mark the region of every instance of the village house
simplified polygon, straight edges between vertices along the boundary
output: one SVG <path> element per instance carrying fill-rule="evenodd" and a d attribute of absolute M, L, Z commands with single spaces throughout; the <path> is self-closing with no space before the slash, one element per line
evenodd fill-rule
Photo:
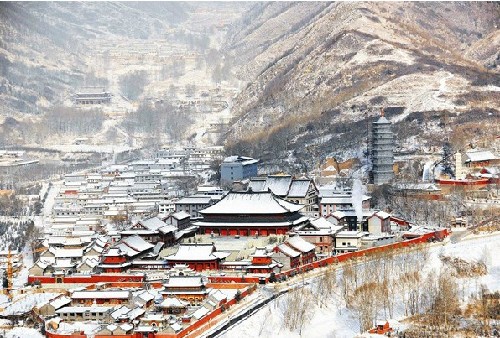
<path fill-rule="evenodd" d="M 354 231 L 358 230 L 363 231 L 368 231 L 368 227 L 367 218 L 373 214 L 373 210 L 362 210 L 361 215 L 362 219 L 361 224 L 358 220 L 358 216 L 355 210 L 345 210 L 343 211 L 336 211 L 329 215 L 325 217 L 328 221 L 335 225 L 344 226 L 350 231 Z"/>
<path fill-rule="evenodd" d="M 361 248 L 361 243 L 362 238 L 369 235 L 367 232 L 353 231 L 341 231 L 336 234 L 335 239 L 335 254 L 344 253 L 357 251 Z"/>
<path fill-rule="evenodd" d="M 65 306 L 66 306 L 71 303 L 71 298 L 61 295 L 57 297 L 42 305 L 38 307 L 38 313 L 43 316 L 52 316 L 56 314 L 56 311 Z"/>
<path fill-rule="evenodd" d="M 175 212 L 178 213 L 182 211 L 190 215 L 190 217 L 194 219 L 201 218 L 202 216 L 199 211 L 207 208 L 215 203 L 220 200 L 220 196 L 200 195 L 192 195 L 194 196 L 185 197 L 175 202 L 174 201 L 175 207 Z"/>
<path fill-rule="evenodd" d="M 391 232 L 390 214 L 382 211 L 378 211 L 374 213 L 374 214 L 367 218 L 368 228 L 368 232 L 373 235 L 377 235 L 386 234 Z"/>
<path fill-rule="evenodd" d="M 198 227 L 201 234 L 210 234 L 224 236 L 267 236 L 272 234 L 277 235 L 284 235 L 295 226 L 299 226 L 308 222 L 308 218 L 299 213 L 303 206 L 286 201 L 273 194 L 272 192 L 229 192 L 220 202 L 199 212 L 204 216 L 202 220 L 194 222 L 192 224 Z"/>
<path fill-rule="evenodd" d="M 96 337 L 101 335 L 106 336 L 112 335 L 117 336 L 130 335 L 132 332 L 134 327 L 132 324 L 126 323 L 124 324 L 109 324 L 101 328 L 101 330 L 96 333 Z"/>
<path fill-rule="evenodd" d="M 289 246 L 296 251 L 300 252 L 300 264 L 303 265 L 311 263 L 316 260 L 315 250 L 315 246 L 305 240 L 299 236 L 292 236 L 284 243 Z"/>
<path fill-rule="evenodd" d="M 110 289 L 102 289 L 100 290 L 94 290 L 74 291 L 70 296 L 72 305 L 82 305 L 89 306 L 93 304 L 102 305 L 111 305 L 128 304 L 132 299 L 132 294 L 130 290 Z"/>
<path fill-rule="evenodd" d="M 344 229 L 345 227 L 341 225 L 334 225 L 323 217 L 312 220 L 308 223 L 294 228 L 290 233 L 290 235 L 297 235 L 315 246 L 315 251 L 317 255 L 329 255 L 333 252 L 334 246 L 334 237 L 336 233 Z"/>
<path fill-rule="evenodd" d="M 69 306 L 58 309 L 56 313 L 62 320 L 69 321 L 88 321 L 92 320 L 97 321 L 105 321 L 109 320 L 109 315 L 112 310 L 112 307 L 106 307 L 94 305 L 95 306 Z"/>
<path fill-rule="evenodd" d="M 500 165 L 500 158 L 488 150 L 475 150 L 471 151 L 467 151 L 465 154 L 465 165 L 467 168 L 474 169 L 487 167 Z"/>
<path fill-rule="evenodd" d="M 180 211 L 172 214 L 171 214 L 164 219 L 166 224 L 168 224 L 174 227 L 178 230 L 183 230 L 189 227 L 191 223 L 190 222 L 191 217 L 189 216 L 191 215 L 184 211 Z"/>
<path fill-rule="evenodd" d="M 147 311 L 143 308 L 137 306 L 133 307 L 129 305 L 118 305 L 113 307 L 114 311 L 109 315 L 115 323 L 125 323 L 132 322 L 143 315 Z"/>
<path fill-rule="evenodd" d="M 393 235 L 384 234 L 380 235 L 374 235 L 370 234 L 370 235 L 362 237 L 361 240 L 361 249 L 363 249 L 385 245 L 391 244 L 395 242 L 395 236 Z"/>
<path fill-rule="evenodd" d="M 120 235 L 122 238 L 126 238 L 130 236 L 138 236 L 147 241 L 154 243 L 161 242 L 165 243 L 169 245 L 173 244 L 175 240 L 175 232 L 177 228 L 165 222 L 161 219 L 157 217 L 154 217 L 139 221 L 130 227 L 124 230 L 120 231 Z"/>
<path fill-rule="evenodd" d="M 99 266 L 104 272 L 122 272 L 131 266 L 133 260 L 150 253 L 155 246 L 136 235 L 124 238 L 116 243 L 103 253 L 103 258 Z"/>
<path fill-rule="evenodd" d="M 321 215 L 326 216 L 333 213 L 336 211 L 354 210 L 353 203 L 354 203 L 352 194 L 349 190 L 349 192 L 335 194 L 331 196 L 325 196 L 320 198 L 319 206 Z M 363 195 L 361 205 L 363 210 L 368 210 L 370 207 L 370 203 L 371 197 Z"/>
<path fill-rule="evenodd" d="M 284 270 L 294 269 L 300 266 L 300 257 L 301 253 L 295 250 L 289 246 L 283 243 L 273 249 L 272 259 L 278 262 L 282 265 Z"/>

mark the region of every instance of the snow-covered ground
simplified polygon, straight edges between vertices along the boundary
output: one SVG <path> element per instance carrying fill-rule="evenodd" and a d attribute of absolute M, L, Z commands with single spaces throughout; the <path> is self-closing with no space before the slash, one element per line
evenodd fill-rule
<path fill-rule="evenodd" d="M 248 318 L 237 324 L 221 336 L 226 338 L 238 337 L 319 337 L 351 338 L 359 335 L 359 325 L 355 315 L 345 307 L 345 303 L 341 298 L 337 288 L 333 297 L 329 299 L 326 306 L 320 307 L 318 303 L 307 310 L 311 313 L 310 320 L 306 322 L 300 335 L 298 331 L 292 333 L 284 327 L 284 315 L 288 294 L 278 298 L 265 306 Z M 459 243 L 444 242 L 444 244 L 431 247 L 425 273 L 434 270 L 438 271 L 442 264 L 439 255 L 458 257 L 470 261 L 484 260 L 488 268 L 488 274 L 475 280 L 464 278 L 458 280 L 462 300 L 466 300 L 472 295 L 478 292 L 481 284 L 486 285 L 490 291 L 500 290 L 500 259 L 493 259 L 500 256 L 500 232 L 488 235 L 476 236 L 471 235 L 464 237 Z M 403 305 L 395 305 L 395 322 L 391 320 L 391 324 L 397 327 L 397 323 L 405 318 Z M 314 288 L 314 282 L 305 287 Z M 399 325 L 400 329 L 405 326 Z"/>
<path fill-rule="evenodd" d="M 45 337 L 45 336 L 41 334 L 38 330 L 30 328 L 21 327 L 17 327 L 7 332 L 5 336 L 7 338 L 41 338 Z"/>

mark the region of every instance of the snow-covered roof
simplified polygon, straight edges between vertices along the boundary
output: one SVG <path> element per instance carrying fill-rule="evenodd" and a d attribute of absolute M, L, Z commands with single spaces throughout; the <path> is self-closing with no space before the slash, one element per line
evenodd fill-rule
<path fill-rule="evenodd" d="M 127 317 L 131 320 L 132 320 L 140 316 L 145 313 L 145 310 L 139 307 L 137 307 L 131 310 L 131 311 L 127 313 Z"/>
<path fill-rule="evenodd" d="M 130 310 L 130 309 L 124 305 L 121 306 L 114 309 L 116 310 L 111 313 L 111 317 L 116 320 L 117 319 L 122 316 L 124 316 L 131 311 Z"/>
<path fill-rule="evenodd" d="M 141 220 L 140 222 L 143 226 L 149 230 L 150 230 L 154 231 L 167 224 L 157 217 L 153 217 L 145 220 Z"/>
<path fill-rule="evenodd" d="M 297 212 L 305 206 L 298 204 L 293 204 L 278 197 L 269 192 L 231 192 L 218 202 L 218 203 L 200 211 L 201 214 L 281 214 L 291 212 Z"/>
<path fill-rule="evenodd" d="M 222 292 L 218 289 L 214 289 L 210 291 L 209 296 L 210 297 L 212 297 L 219 302 L 225 299 L 227 299 L 227 296 Z"/>
<path fill-rule="evenodd" d="M 215 251 L 215 247 L 211 244 L 180 244 L 178 250 L 176 253 L 166 257 L 164 257 L 168 260 L 194 261 L 201 260 L 213 260 L 219 258 L 212 253 Z"/>
<path fill-rule="evenodd" d="M 175 332 L 177 332 L 183 329 L 183 326 L 180 324 L 176 322 L 172 324 L 170 324 L 170 325 Z"/>
<path fill-rule="evenodd" d="M 302 238 L 298 236 L 293 236 L 288 239 L 287 244 L 288 244 L 295 249 L 300 251 L 303 253 L 314 251 L 315 247 L 316 246 L 306 241 Z"/>
<path fill-rule="evenodd" d="M 165 285 L 169 287 L 199 287 L 203 285 L 202 277 L 200 276 L 170 276 L 166 284 Z"/>
<path fill-rule="evenodd" d="M 372 123 L 381 124 L 391 124 L 391 122 L 384 116 L 380 116 L 378 120 Z"/>
<path fill-rule="evenodd" d="M 135 293 L 134 292 L 134 296 L 142 299 L 143 300 L 147 301 L 152 300 L 154 299 L 154 295 L 148 291 L 146 290 L 140 290 Z"/>
<path fill-rule="evenodd" d="M 69 304 L 71 301 L 70 297 L 62 296 L 60 297 L 58 297 L 50 301 L 49 303 L 53 308 L 57 310 L 58 309 L 65 305 Z"/>
<path fill-rule="evenodd" d="M 190 214 L 184 211 L 180 211 L 173 214 L 172 213 L 172 217 L 178 220 L 187 219 L 185 218 L 190 218 Z"/>
<path fill-rule="evenodd" d="M 113 308 L 111 307 L 105 307 L 100 305 L 98 306 L 76 306 L 64 307 L 55 311 L 57 314 L 70 313 L 83 313 L 87 312 L 96 313 L 105 313 L 111 310 Z"/>
<path fill-rule="evenodd" d="M 121 290 L 101 290 L 97 291 L 75 291 L 71 296 L 72 299 L 128 299 L 129 295 L 129 291 Z"/>
<path fill-rule="evenodd" d="M 167 308 L 172 307 L 188 307 L 186 306 L 190 303 L 181 300 L 176 297 L 166 297 L 159 305 L 159 307 Z"/>
<path fill-rule="evenodd" d="M 363 237 L 366 233 L 357 231 L 350 231 L 344 230 L 346 231 L 341 231 L 337 233 L 335 237 L 338 238 L 359 238 Z"/>
<path fill-rule="evenodd" d="M 198 320 L 207 314 L 209 311 L 208 309 L 202 306 L 203 307 L 201 307 L 195 311 L 192 315 L 196 320 Z"/>
<path fill-rule="evenodd" d="M 240 156 L 233 156 L 235 155 L 227 157 L 223 160 L 223 163 L 240 163 L 243 165 L 247 165 L 257 163 L 260 161 L 258 159 L 254 159 L 250 157 Z"/>
<path fill-rule="evenodd" d="M 136 251 L 141 252 L 143 252 L 150 249 L 154 247 L 154 245 L 148 242 L 139 236 L 136 235 L 125 238 L 121 242 L 132 248 Z"/>
<path fill-rule="evenodd" d="M 262 248 L 256 247 L 255 250 L 254 254 L 251 256 L 258 257 L 267 257 L 272 255 L 273 254 L 269 252 L 265 249 L 267 248 Z"/>
<path fill-rule="evenodd" d="M 169 232 L 174 232 L 178 229 L 175 226 L 171 225 L 167 225 L 165 226 L 160 228 L 159 231 L 160 232 L 164 234 L 171 233 Z"/>
<path fill-rule="evenodd" d="M 57 248 L 56 250 L 55 248 L 54 254 L 56 258 L 71 258 L 82 257 L 83 253 L 83 248 L 79 248 L 65 249 Z"/>
<path fill-rule="evenodd" d="M 498 159 L 492 152 L 487 150 L 482 150 L 484 151 L 471 151 L 465 153 L 468 159 L 464 162 L 477 162 L 493 160 Z"/>
<path fill-rule="evenodd" d="M 332 223 L 322 217 L 321 217 L 314 219 L 310 220 L 310 222 L 311 224 L 319 229 L 331 229 L 332 225 Z"/>
<path fill-rule="evenodd" d="M 187 204 L 210 204 L 212 197 L 207 195 L 196 195 L 198 196 L 193 196 L 185 197 L 175 202 L 176 205 Z"/>
<path fill-rule="evenodd" d="M 301 253 L 295 250 L 289 246 L 285 244 L 279 244 L 277 248 L 283 253 L 287 256 L 292 257 L 299 257 Z"/>
<path fill-rule="evenodd" d="M 122 243 L 115 245 L 115 248 L 119 250 L 119 256 L 125 255 L 131 257 L 133 257 L 139 254 L 140 252 L 123 243 Z"/>
<path fill-rule="evenodd" d="M 133 329 L 134 326 L 132 324 L 127 323 L 123 324 L 119 325 L 119 326 L 123 331 L 127 332 Z"/>
<path fill-rule="evenodd" d="M 385 219 L 390 218 L 391 215 L 390 214 L 383 211 L 378 211 L 372 215 L 375 216 L 376 216 L 382 219 Z"/>
<path fill-rule="evenodd" d="M 305 197 L 309 189 L 309 187 L 312 181 L 308 179 L 297 179 L 292 181 L 288 194 L 288 197 Z"/>
<path fill-rule="evenodd" d="M 276 195 L 281 196 L 285 196 L 287 195 L 290 188 L 290 186 L 292 182 L 292 177 L 290 176 L 268 176 L 266 181 L 266 185 L 264 187 L 265 190 L 269 189 Z"/>

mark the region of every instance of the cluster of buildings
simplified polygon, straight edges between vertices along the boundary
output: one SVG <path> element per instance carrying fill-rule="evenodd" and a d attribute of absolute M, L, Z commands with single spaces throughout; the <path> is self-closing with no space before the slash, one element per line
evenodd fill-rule
<path fill-rule="evenodd" d="M 69 287 L 75 283 L 88 286 L 70 292 L 43 305 L 39 310 L 51 331 L 56 334 L 67 332 L 69 323 L 92 321 L 98 323 L 88 334 L 99 336 L 159 333 L 179 334 L 215 311 L 220 311 L 248 287 L 235 283 L 233 288 L 218 288 L 208 281 L 222 276 L 240 281 L 255 278 L 268 280 L 274 276 L 295 273 L 321 259 L 383 245 L 422 234 L 410 230 L 409 223 L 383 211 L 371 209 L 370 196 L 335 186 L 317 186 L 315 180 L 284 175 L 257 176 L 259 160 L 238 156 L 221 158 L 222 148 L 206 148 L 162 149 L 150 160 L 139 160 L 123 165 L 113 165 L 92 173 L 67 175 L 53 208 L 53 218 L 34 266 L 29 269 L 29 283 Z M 189 184 L 208 170 L 214 159 L 221 159 L 221 181 L 224 187 L 198 186 L 195 191 Z M 389 179 L 384 166 L 386 156 L 380 151 L 378 180 Z"/>
<path fill-rule="evenodd" d="M 157 333 L 166 336 L 179 337 L 198 328 L 199 324 L 212 318 L 231 306 L 254 290 L 255 286 L 248 283 L 221 285 L 209 282 L 204 276 L 185 265 L 179 264 L 170 269 L 163 279 L 148 283 L 113 282 L 92 284 L 81 288 L 74 288 L 66 292 L 56 294 L 43 301 L 37 302 L 33 309 L 21 306 L 22 299 L 18 304 L 14 302 L 5 308 L 0 317 L 7 318 L 13 321 L 30 318 L 34 321 L 43 323 L 47 336 L 55 335 L 60 336 L 76 334 L 96 337 L 113 335 L 126 336 L 148 335 Z M 36 295 L 27 295 L 24 300 L 31 297 Z"/>
<path fill-rule="evenodd" d="M 116 186 L 135 187 L 138 178 L 140 187 L 151 171 L 150 166 L 163 162 L 155 161 L 137 161 L 127 165 L 138 171 L 116 171 L 112 173 L 86 174 L 84 182 L 71 180 L 77 175 L 69 175 L 54 207 L 54 222 L 47 232 L 41 255 L 30 270 L 31 282 L 50 276 L 55 283 L 63 283 L 67 276 L 107 274 L 136 274 L 154 270 L 165 274 L 177 264 L 183 264 L 196 271 L 203 271 L 254 274 L 268 274 L 298 267 L 322 257 L 393 243 L 408 229 L 409 224 L 384 212 L 370 208 L 370 197 L 365 195 L 353 196 L 352 191 L 338 190 L 332 186 L 317 187 L 311 179 L 301 178 L 297 179 L 288 175 L 275 175 L 254 178 L 237 182 L 237 189 L 228 192 L 216 187 L 199 187 L 196 194 L 172 200 L 167 212 L 163 212 L 152 198 L 149 213 L 141 217 L 133 207 L 138 195 L 130 192 L 116 195 Z M 100 204 L 89 198 L 90 189 L 101 195 L 100 201 L 111 201 Z M 75 213 L 67 214 L 68 207 L 63 203 L 72 203 Z M 248 242 L 260 239 L 259 245 L 249 247 Z"/>
<path fill-rule="evenodd" d="M 53 211 L 56 224 L 63 222 L 70 222 L 72 218 L 76 220 L 86 218 L 95 218 L 118 221 L 133 217 L 140 218 L 159 213 L 167 214 L 175 210 L 174 199 L 179 197 L 186 190 L 185 185 L 196 179 L 199 174 L 206 171 L 213 160 L 219 156 L 222 150 L 220 147 L 203 148 L 163 149 L 157 153 L 155 159 L 134 161 L 124 165 L 112 165 L 93 173 L 70 174 L 65 176 L 64 184 L 56 200 Z"/>

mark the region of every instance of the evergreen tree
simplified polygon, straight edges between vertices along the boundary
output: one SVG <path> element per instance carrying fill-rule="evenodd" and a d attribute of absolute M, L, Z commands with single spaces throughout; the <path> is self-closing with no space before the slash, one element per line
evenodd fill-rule
<path fill-rule="evenodd" d="M 450 175 L 450 177 L 454 176 L 454 172 L 452 167 L 453 153 L 451 146 L 449 142 L 445 142 L 443 146 L 443 150 L 442 161 L 441 163 L 443 168 L 443 174 Z"/>

